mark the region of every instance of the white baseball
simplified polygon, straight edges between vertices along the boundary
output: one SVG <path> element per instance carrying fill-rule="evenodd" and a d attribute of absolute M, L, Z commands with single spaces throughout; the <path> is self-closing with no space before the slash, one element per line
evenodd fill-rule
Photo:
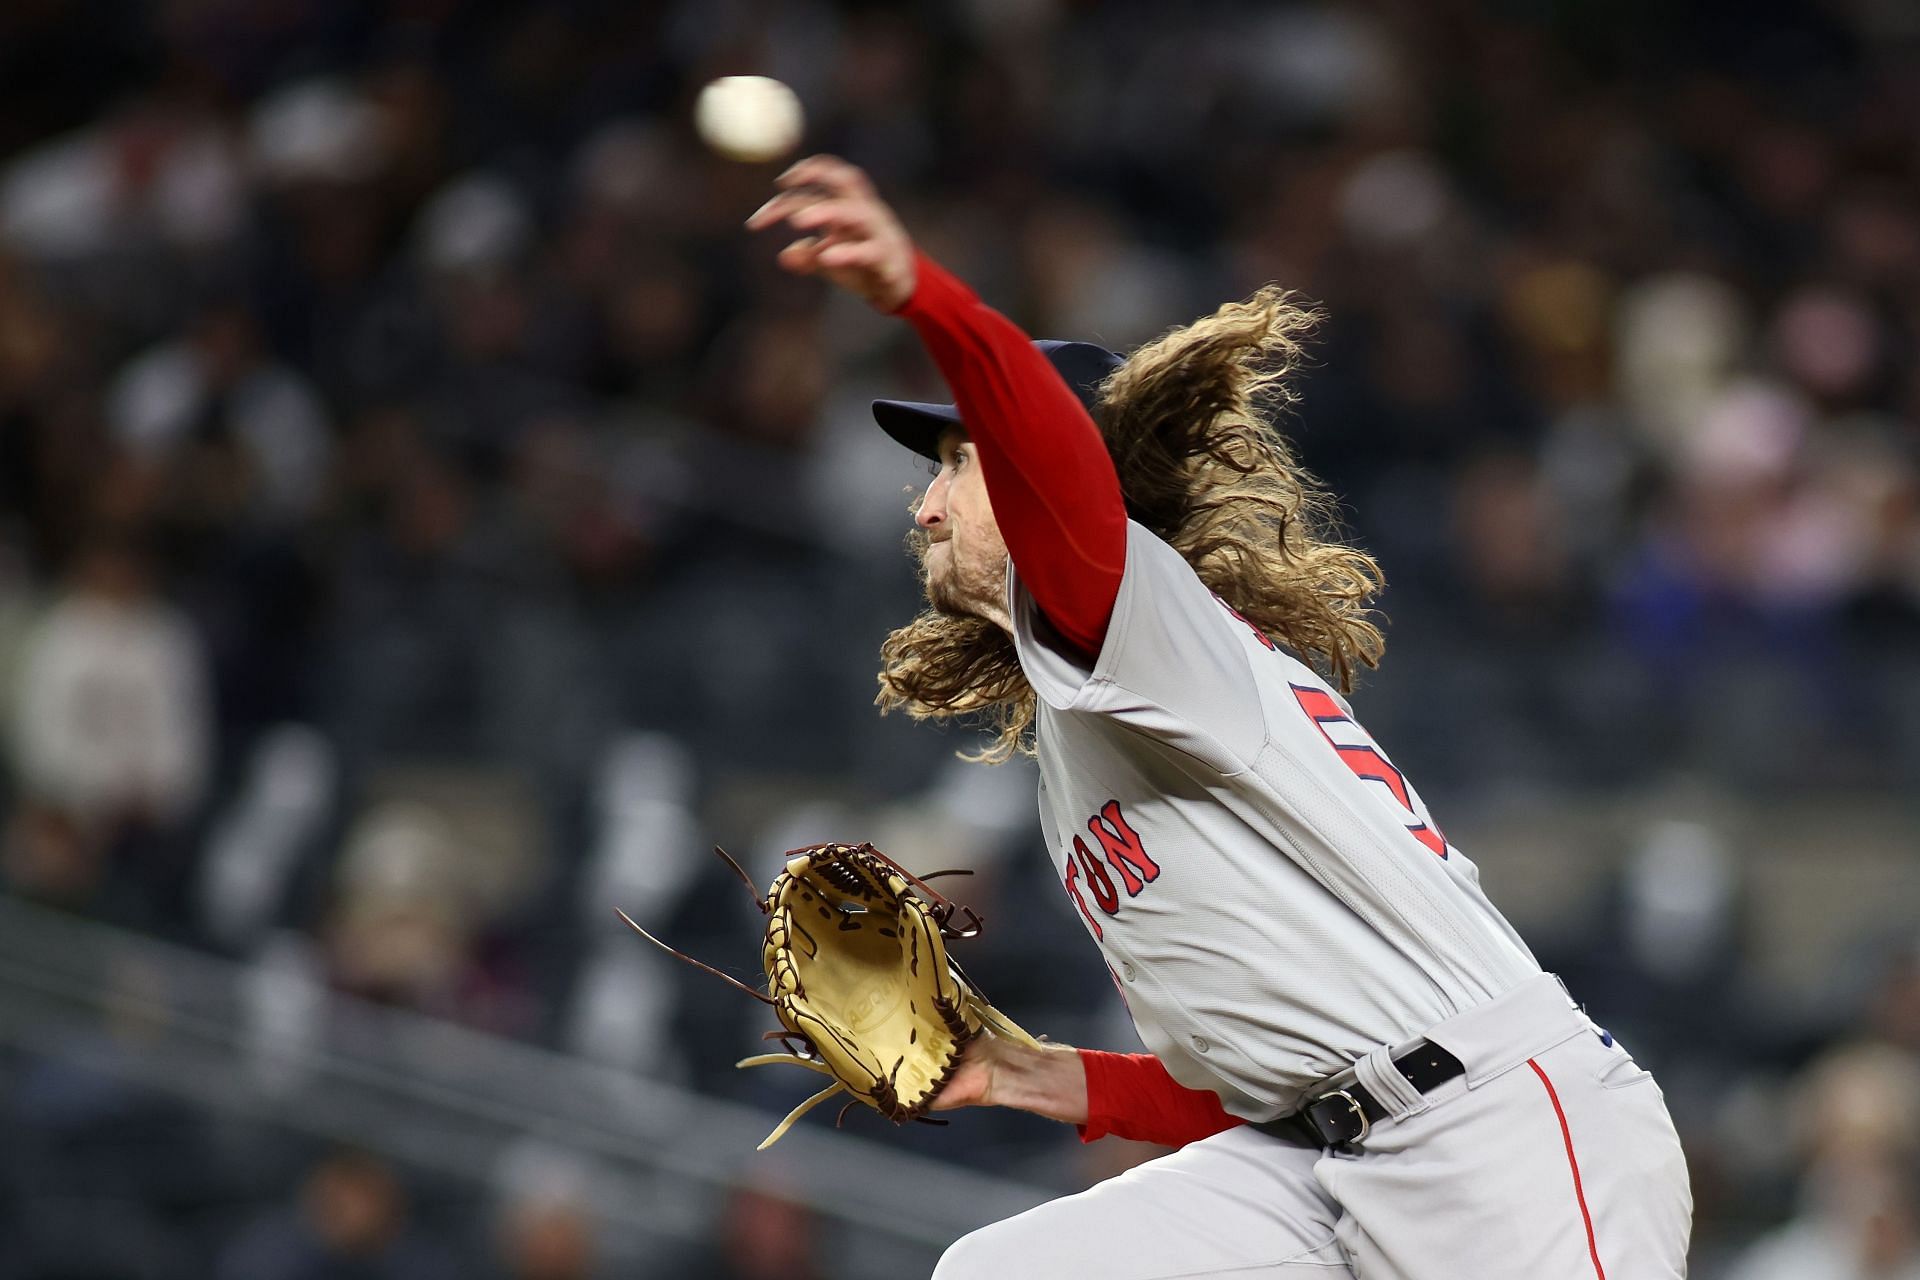
<path fill-rule="evenodd" d="M 798 97 L 785 83 L 763 76 L 728 76 L 711 81 L 700 91 L 695 106 L 695 125 L 702 139 L 719 154 L 741 162 L 760 163 L 781 158 L 796 148 L 803 130 L 803 111 Z"/>

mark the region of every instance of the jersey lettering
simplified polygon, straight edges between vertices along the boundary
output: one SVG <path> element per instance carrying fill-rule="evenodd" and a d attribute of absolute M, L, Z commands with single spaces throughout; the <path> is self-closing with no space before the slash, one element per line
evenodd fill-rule
<path fill-rule="evenodd" d="M 1070 857 L 1066 863 L 1066 870 L 1064 876 L 1064 886 L 1096 938 L 1103 938 L 1102 928 L 1089 910 L 1077 884 L 1081 871 L 1081 864 Z"/>
<path fill-rule="evenodd" d="M 1076 860 L 1084 869 L 1097 904 L 1103 912 L 1110 916 L 1117 914 L 1119 907 L 1119 898 L 1110 876 L 1097 858 L 1092 854 L 1083 838 L 1076 836 L 1073 842 L 1073 849 Z"/>
<path fill-rule="evenodd" d="M 1407 830 L 1427 849 L 1443 859 L 1448 856 L 1446 838 L 1422 811 L 1422 807 L 1403 775 L 1372 743 L 1363 730 L 1341 708 L 1338 702 L 1322 689 L 1289 684 L 1297 702 L 1348 767 L 1357 777 L 1382 783 L 1403 809 L 1420 821 L 1407 825 Z M 1356 740 L 1345 742 L 1336 739 L 1329 726 Z"/>
<path fill-rule="evenodd" d="M 1146 849 L 1143 840 L 1126 818 L 1117 799 L 1108 801 L 1086 821 L 1087 831 L 1095 837 L 1106 860 L 1121 877 L 1121 885 L 1129 898 L 1136 897 L 1161 875 L 1161 867 Z M 1065 861 L 1063 884 L 1097 940 L 1103 937 L 1102 927 L 1082 893 L 1082 879 L 1102 915 L 1117 916 L 1121 907 L 1120 893 L 1100 856 L 1096 855 L 1084 837 L 1074 836 Z"/>
<path fill-rule="evenodd" d="M 1154 881 L 1160 875 L 1160 867 L 1147 853 L 1139 836 L 1127 822 L 1117 800 L 1109 800 L 1102 808 L 1099 814 L 1088 819 L 1087 828 L 1102 847 L 1108 861 L 1121 876 L 1123 885 L 1129 897 L 1138 896 L 1145 884 Z"/>

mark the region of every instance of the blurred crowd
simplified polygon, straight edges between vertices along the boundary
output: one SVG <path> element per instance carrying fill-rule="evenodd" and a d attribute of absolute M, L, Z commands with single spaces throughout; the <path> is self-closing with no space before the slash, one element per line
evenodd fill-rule
<path fill-rule="evenodd" d="M 919 464 L 870 427 L 870 397 L 945 398 L 904 328 L 775 271 L 771 246 L 740 231 L 774 172 L 714 159 L 689 136 L 686 105 L 708 77 L 752 70 L 791 82 L 809 108 L 809 144 L 865 164 L 923 244 L 1034 333 L 1128 346 L 1278 279 L 1328 314 L 1289 432 L 1388 571 L 1389 659 L 1359 692 L 1361 714 L 1433 796 L 1628 789 L 1683 775 L 1737 791 L 1893 792 L 1920 782 L 1920 11 L 1900 0 L 1581 6 L 1439 0 L 1267 3 L 500 0 L 13 0 L 0 11 L 0 872 L 8 892 L 635 1070 L 713 1082 L 751 1020 L 614 931 L 611 903 L 698 945 L 748 958 L 743 895 L 698 852 L 719 838 L 764 874 L 781 848 L 846 835 L 982 870 L 976 895 L 1030 914 L 993 967 L 1070 1038 L 1113 1033 L 1100 967 L 1035 877 L 1030 775 L 955 767 L 967 737 L 880 720 L 869 707 L 878 641 L 917 604 L 901 540 Z M 1688 1020 L 1727 983 L 1732 944 L 1674 958 L 1658 928 L 1636 939 L 1630 883 L 1616 950 L 1540 949 L 1645 1026 L 1690 1113 L 1708 1255 L 1741 1280 L 1920 1275 L 1920 976 L 1904 950 L 1819 1028 L 1720 1007 L 1710 1047 Z M 405 1240 L 395 1171 L 353 1151 L 324 1158 L 280 1220 L 230 1244 L 224 1276 L 377 1275 L 294 1261 L 300 1238 Z M 968 1142 L 983 1163 L 1035 1137 L 983 1119 Z M 1802 1215 L 1741 1261 L 1746 1236 L 1795 1212 L 1784 1190 L 1805 1169 Z M 566 1227 L 533 1225 L 529 1237 L 564 1256 Z M 410 1253 L 391 1274 L 440 1274 Z"/>

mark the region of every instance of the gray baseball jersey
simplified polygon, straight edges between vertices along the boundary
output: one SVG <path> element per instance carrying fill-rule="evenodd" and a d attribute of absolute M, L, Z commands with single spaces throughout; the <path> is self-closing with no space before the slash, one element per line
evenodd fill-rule
<path fill-rule="evenodd" d="M 1474 865 L 1447 841 L 1411 784 L 1357 723 L 1343 698 L 1210 593 L 1177 551 L 1130 521 L 1125 571 L 1102 650 L 1091 669 L 1061 643 L 1009 567 L 1009 601 L 1019 659 L 1036 692 L 1042 821 L 1064 890 L 1105 955 L 1144 1043 L 1186 1086 L 1216 1091 L 1232 1113 L 1259 1121 L 1293 1110 L 1304 1090 L 1384 1045 L 1406 1042 L 1444 1019 L 1497 997 L 1542 972 L 1528 949 L 1482 892 Z"/>

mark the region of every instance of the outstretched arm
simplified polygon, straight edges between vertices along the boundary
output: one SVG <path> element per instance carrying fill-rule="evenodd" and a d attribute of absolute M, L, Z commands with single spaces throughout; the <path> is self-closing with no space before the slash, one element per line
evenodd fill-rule
<path fill-rule="evenodd" d="M 797 163 L 777 180 L 781 191 L 747 222 L 752 230 L 784 223 L 806 234 L 779 255 L 782 266 L 799 274 L 817 274 L 913 324 L 949 385 L 979 459 L 996 521 L 1014 564 L 1043 615 L 1061 635 L 1088 656 L 1099 653 L 1125 566 L 1126 514 L 1116 473 L 1098 429 L 1077 397 L 1016 325 L 980 301 L 966 285 L 916 250 L 897 218 L 858 168 L 834 157 L 818 156 Z"/>
<path fill-rule="evenodd" d="M 1091 1142 L 1107 1135 L 1180 1147 L 1243 1123 L 1224 1111 L 1216 1094 L 1187 1088 L 1172 1080 L 1158 1059 L 1146 1054 L 1117 1054 L 1049 1044 L 1034 1048 L 998 1038 L 989 1032 L 970 1043 L 959 1071 L 938 1096 L 936 1111 L 972 1105 L 995 1105 L 1020 1109 L 1078 1126 L 1084 1141 Z"/>

